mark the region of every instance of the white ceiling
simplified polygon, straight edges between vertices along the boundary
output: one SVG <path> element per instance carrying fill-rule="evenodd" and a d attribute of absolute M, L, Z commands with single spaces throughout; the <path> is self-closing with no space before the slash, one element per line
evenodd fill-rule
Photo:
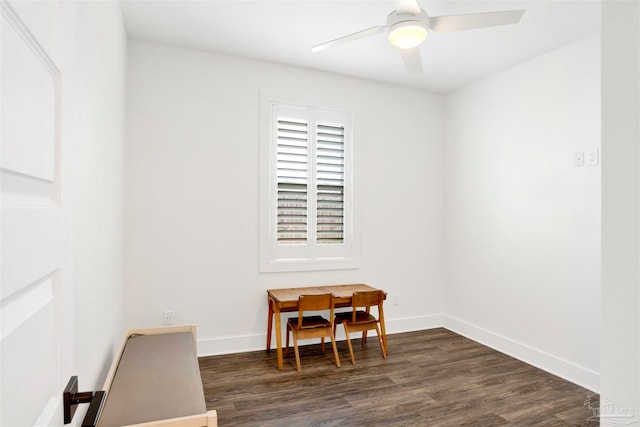
<path fill-rule="evenodd" d="M 361 0 L 260 0 L 158 1 L 122 0 L 123 13 L 129 37 L 321 70 L 361 78 L 403 85 L 440 93 L 445 93 L 592 34 L 600 31 L 600 2 L 596 0 L 461 1 L 439 0 L 419 0 L 419 4 L 431 16 L 482 12 L 513 9 L 527 9 L 520 24 L 450 33 L 430 33 L 421 48 L 424 75 L 412 75 L 407 72 L 400 56 L 383 33 L 316 53 L 310 51 L 311 46 L 376 25 L 385 25 L 387 15 L 395 8 L 392 0 L 365 1 Z"/>

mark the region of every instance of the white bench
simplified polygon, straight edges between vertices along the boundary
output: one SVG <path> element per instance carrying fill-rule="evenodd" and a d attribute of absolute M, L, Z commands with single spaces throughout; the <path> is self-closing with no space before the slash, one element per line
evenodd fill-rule
<path fill-rule="evenodd" d="M 132 330 L 126 336 L 108 374 L 104 386 L 106 395 L 97 423 L 97 427 L 150 427 L 154 426 L 171 427 L 217 427 L 217 414 L 215 410 L 207 411 L 196 351 L 196 325 Z"/>

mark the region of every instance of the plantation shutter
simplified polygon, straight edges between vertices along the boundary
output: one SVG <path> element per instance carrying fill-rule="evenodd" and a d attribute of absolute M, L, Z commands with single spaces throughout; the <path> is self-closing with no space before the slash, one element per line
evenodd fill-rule
<path fill-rule="evenodd" d="M 318 123 L 316 130 L 316 188 L 317 242 L 325 244 L 344 243 L 344 163 L 345 157 L 344 153 L 345 133 L 344 125 L 338 124 Z"/>
<path fill-rule="evenodd" d="M 307 240 L 307 217 L 308 209 L 307 196 L 308 174 L 308 122 L 302 120 L 277 118 L 277 243 L 296 244 L 305 244 Z"/>
<path fill-rule="evenodd" d="M 276 241 L 277 245 L 333 245 L 345 243 L 345 122 L 341 121 L 340 114 L 289 106 L 279 109 L 274 119 L 276 135 L 277 192 Z"/>
<path fill-rule="evenodd" d="M 354 137 L 352 112 L 340 109 L 314 107 L 312 102 L 291 103 L 277 101 L 269 96 L 261 96 L 260 195 L 260 272 L 298 271 L 313 271 L 355 268 L 359 267 L 358 230 L 354 223 L 353 168 Z"/>

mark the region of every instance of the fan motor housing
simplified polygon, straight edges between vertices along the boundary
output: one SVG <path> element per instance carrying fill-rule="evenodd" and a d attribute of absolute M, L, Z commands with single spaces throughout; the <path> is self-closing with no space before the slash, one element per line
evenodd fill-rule
<path fill-rule="evenodd" d="M 393 27 L 399 24 L 409 23 L 420 26 L 424 27 L 425 29 L 429 29 L 429 18 L 426 12 L 422 8 L 420 14 L 404 13 L 399 13 L 395 10 L 390 13 L 387 18 L 387 26 L 388 32 L 393 31 Z"/>

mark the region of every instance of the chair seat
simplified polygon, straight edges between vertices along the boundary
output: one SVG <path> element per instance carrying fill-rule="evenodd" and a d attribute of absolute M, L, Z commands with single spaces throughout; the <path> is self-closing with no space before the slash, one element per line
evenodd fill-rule
<path fill-rule="evenodd" d="M 324 327 L 330 326 L 330 322 L 322 316 L 317 315 L 315 316 L 306 316 L 302 318 L 302 324 L 299 329 L 306 329 Z M 288 321 L 294 328 L 298 328 L 298 317 L 293 317 L 288 319 Z"/>
<path fill-rule="evenodd" d="M 356 323 L 360 323 L 377 322 L 377 318 L 372 315 L 361 310 L 357 310 L 356 313 Z M 353 313 L 351 312 L 344 312 L 336 313 L 335 318 L 335 323 L 339 324 L 345 321 L 352 322 L 353 317 Z"/>

